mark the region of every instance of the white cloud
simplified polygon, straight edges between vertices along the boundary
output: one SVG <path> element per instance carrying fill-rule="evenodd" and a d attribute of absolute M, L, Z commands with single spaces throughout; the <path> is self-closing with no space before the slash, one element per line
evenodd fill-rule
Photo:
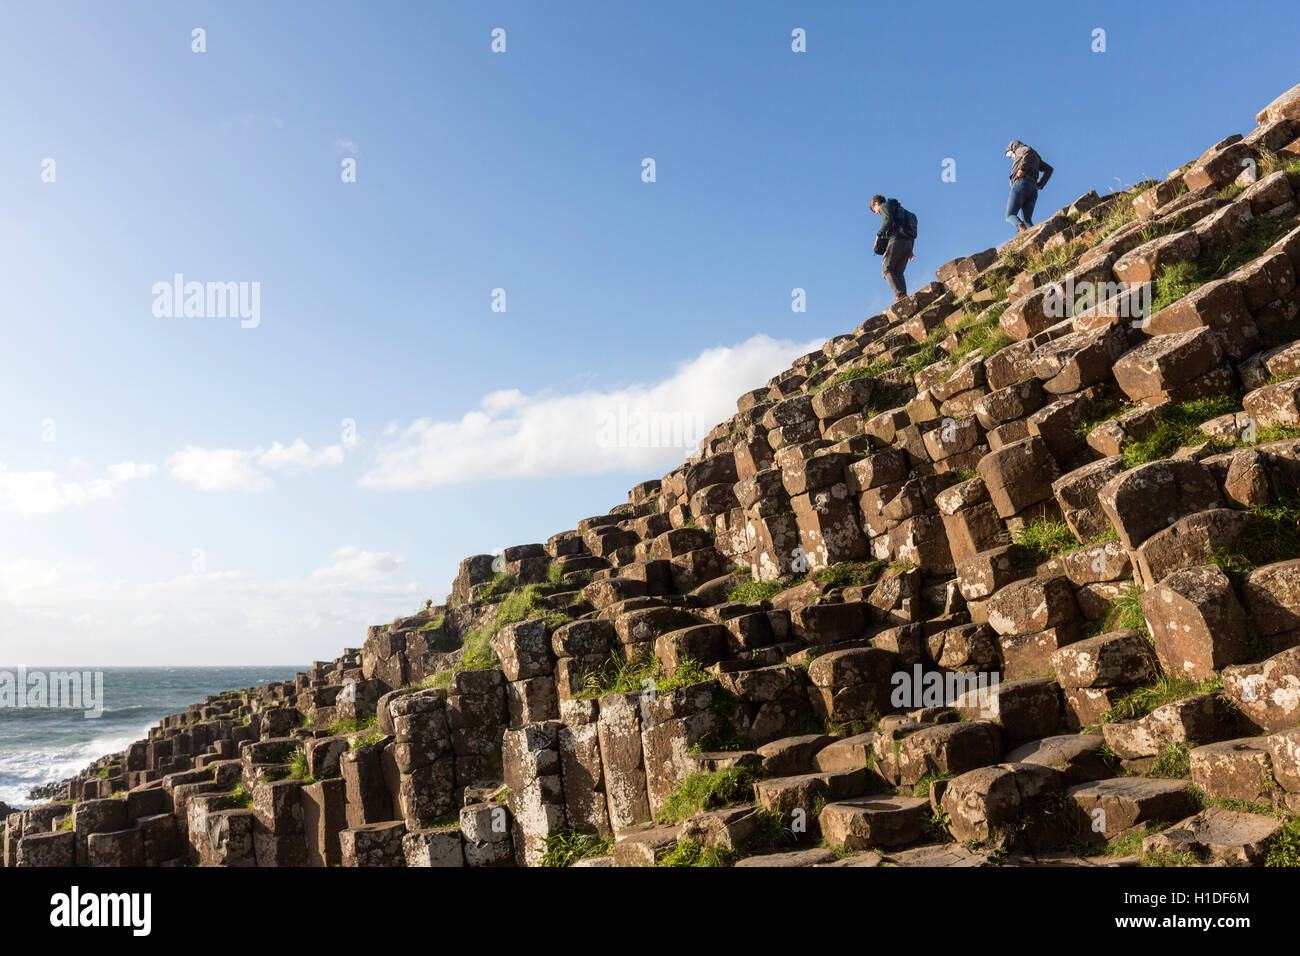
<path fill-rule="evenodd" d="M 760 335 L 734 346 L 708 349 L 676 367 L 671 375 L 656 383 L 560 395 L 544 392 L 529 397 L 517 390 L 496 391 L 483 396 L 478 409 L 453 422 L 422 418 L 390 434 L 378 447 L 374 464 L 361 480 L 363 486 L 376 489 L 415 489 L 480 480 L 632 470 L 663 471 L 682 461 L 711 428 L 735 413 L 737 396 L 788 367 L 792 359 L 822 346 L 822 340 L 796 342 Z"/>
<path fill-rule="evenodd" d="M 277 442 L 259 456 L 259 463 L 265 467 L 278 470 L 285 469 L 310 469 L 320 467 L 335 467 L 343 462 L 344 452 L 341 445 L 327 446 L 313 450 L 299 437 L 291 446 L 286 447 Z"/>
<path fill-rule="evenodd" d="M 355 140 L 347 139 L 338 139 L 335 144 L 336 148 L 342 152 L 348 153 L 352 155 L 359 155 L 359 147 Z"/>
<path fill-rule="evenodd" d="M 113 465 L 109 465 L 107 469 L 111 479 L 116 482 L 124 482 L 151 477 L 157 470 L 156 466 L 150 463 L 138 463 L 129 461 Z"/>
<path fill-rule="evenodd" d="M 90 502 L 115 499 L 121 484 L 151 476 L 156 470 L 156 466 L 146 463 L 125 462 L 108 466 L 106 470 L 107 477 L 82 481 L 68 480 L 53 471 L 45 470 L 21 472 L 11 470 L 0 462 L 0 508 L 24 516 L 52 514 L 73 507 L 83 506 Z"/>
<path fill-rule="evenodd" d="M 415 613 L 428 597 L 441 602 L 442 594 L 428 591 L 416 580 L 399 578 L 404 559 L 385 552 L 370 552 L 350 545 L 334 551 L 329 562 L 300 577 L 261 579 L 237 570 L 191 573 L 140 583 L 100 576 L 91 565 L 24 560 L 0 564 L 0 663 L 34 665 L 306 664 L 313 659 L 329 659 L 364 642 L 366 625 L 393 620 L 396 615 Z"/>
<path fill-rule="evenodd" d="M 344 458 L 343 445 L 333 445 L 312 449 L 299 437 L 289 447 L 277 442 L 267 449 L 210 449 L 188 445 L 168 458 L 167 466 L 172 477 L 202 491 L 236 491 L 257 492 L 269 490 L 273 483 L 266 471 L 303 471 L 340 465 Z"/>
<path fill-rule="evenodd" d="M 271 480 L 256 468 L 253 460 L 255 453 L 236 449 L 206 449 L 195 446 L 187 446 L 171 456 L 167 463 L 171 476 L 201 491 L 265 491 L 272 486 Z"/>
<path fill-rule="evenodd" d="M 330 565 L 319 568 L 313 572 L 310 578 L 313 582 L 332 581 L 371 581 L 386 577 L 398 570 L 405 560 L 400 556 L 394 556 L 387 552 L 381 553 L 369 552 L 350 546 L 337 549 L 332 555 L 334 562 Z"/>

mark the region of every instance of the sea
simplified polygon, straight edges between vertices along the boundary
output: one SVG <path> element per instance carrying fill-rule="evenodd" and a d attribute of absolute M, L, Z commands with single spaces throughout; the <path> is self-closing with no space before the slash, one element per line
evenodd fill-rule
<path fill-rule="evenodd" d="M 0 707 L 0 801 L 18 810 L 38 803 L 27 796 L 32 788 L 59 782 L 75 775 L 98 757 L 123 750 L 129 743 L 146 738 L 149 730 L 166 715 L 182 712 L 211 694 L 294 678 L 304 665 L 243 667 L 168 667 L 146 668 L 113 667 L 89 669 L 102 674 L 102 715 L 90 719 L 83 710 L 45 707 Z M 28 667 L 28 675 L 43 669 Z M 62 667 L 49 670 L 69 671 L 75 668 Z M 0 670 L 18 671 L 0 664 Z"/>

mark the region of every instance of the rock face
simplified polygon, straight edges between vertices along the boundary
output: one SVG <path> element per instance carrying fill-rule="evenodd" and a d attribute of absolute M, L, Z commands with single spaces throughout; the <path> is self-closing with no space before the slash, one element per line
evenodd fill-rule
<path fill-rule="evenodd" d="M 746 866 L 969 865 L 1140 836 L 1148 857 L 1254 865 L 1266 859 L 1279 822 L 1267 814 L 1194 805 L 1188 783 L 1209 798 L 1300 812 L 1300 553 L 1293 554 L 1300 461 L 1300 359 L 1300 233 L 1294 175 L 1242 176 L 1243 160 L 1283 167 L 1300 155 L 1300 86 L 1266 106 L 1253 133 L 1222 141 L 1164 182 L 1102 197 L 1090 192 L 1005 245 L 943 264 L 934 281 L 747 392 L 681 467 L 630 488 L 626 500 L 546 539 L 462 560 L 445 602 L 368 629 L 360 645 L 280 683 L 210 696 L 19 812 L 0 805 L 4 866 L 500 866 L 647 865 L 705 850 Z M 1206 276 L 1227 260 L 1243 263 L 1148 316 L 1143 304 L 1171 266 Z"/>

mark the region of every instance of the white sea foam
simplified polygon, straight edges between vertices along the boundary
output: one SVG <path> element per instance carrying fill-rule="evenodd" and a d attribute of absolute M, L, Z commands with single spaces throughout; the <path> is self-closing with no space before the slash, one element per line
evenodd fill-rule
<path fill-rule="evenodd" d="M 100 757 L 123 750 L 130 744 L 147 737 L 150 725 L 146 725 L 138 733 L 106 735 L 91 740 L 43 750 L 19 750 L 0 753 L 0 801 L 18 809 L 32 804 L 27 795 L 32 788 L 61 781 L 75 775 L 89 764 Z"/>

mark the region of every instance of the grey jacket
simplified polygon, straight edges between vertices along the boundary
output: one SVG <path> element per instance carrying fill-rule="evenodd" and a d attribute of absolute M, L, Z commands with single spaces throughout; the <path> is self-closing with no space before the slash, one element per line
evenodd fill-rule
<path fill-rule="evenodd" d="M 1012 185 L 1023 170 L 1024 177 L 1035 181 L 1037 188 L 1042 189 L 1047 183 L 1053 172 L 1053 167 L 1043 161 L 1035 150 L 1017 140 L 1013 140 L 1008 146 L 1013 163 L 1010 178 Z"/>

